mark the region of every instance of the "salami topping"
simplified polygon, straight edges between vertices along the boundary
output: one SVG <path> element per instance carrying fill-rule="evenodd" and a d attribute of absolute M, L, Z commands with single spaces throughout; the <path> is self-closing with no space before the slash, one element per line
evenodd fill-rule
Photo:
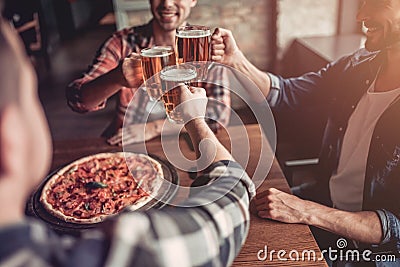
<path fill-rule="evenodd" d="M 110 216 L 114 215 L 120 212 L 125 208 L 132 205 L 138 208 L 148 202 L 151 198 L 150 194 L 159 189 L 160 179 L 162 176 L 162 171 L 161 166 L 158 162 L 146 155 L 120 152 L 121 153 L 104 153 L 86 157 L 76 161 L 65 167 L 51 177 L 44 187 L 40 199 L 45 208 L 53 215 L 66 221 L 81 223 L 94 223 L 99 222 Z"/>

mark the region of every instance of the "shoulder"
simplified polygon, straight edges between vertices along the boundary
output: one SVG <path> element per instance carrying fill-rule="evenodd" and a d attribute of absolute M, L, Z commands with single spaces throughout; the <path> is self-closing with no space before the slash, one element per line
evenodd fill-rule
<path fill-rule="evenodd" d="M 361 48 L 351 54 L 345 55 L 338 59 L 328 64 L 326 68 L 324 69 L 332 69 L 337 70 L 341 72 L 345 71 L 346 72 L 352 69 L 359 69 L 358 66 L 363 66 L 370 63 L 370 62 L 375 61 L 376 58 L 379 58 L 380 52 L 381 51 L 371 52 L 369 51 L 364 48 Z"/>
<path fill-rule="evenodd" d="M 111 37 L 111 38 L 116 39 L 123 39 L 128 37 L 126 36 L 130 36 L 129 35 L 134 33 L 134 27 L 130 27 L 132 28 L 124 28 L 113 33 Z"/>
<path fill-rule="evenodd" d="M 364 48 L 361 48 L 352 53 L 343 55 L 337 59 L 332 61 L 331 64 L 334 64 L 342 62 L 350 62 L 354 64 L 357 64 L 363 62 L 363 61 L 372 59 L 376 57 L 380 52 L 381 51 L 371 52 L 369 51 Z"/>
<path fill-rule="evenodd" d="M 366 62 L 368 62 L 378 57 L 381 53 L 382 52 L 378 51 L 371 52 L 364 48 L 362 48 L 356 51 L 349 57 L 352 64 L 353 65 L 357 65 Z"/>
<path fill-rule="evenodd" d="M 153 32 L 152 24 L 152 20 L 147 23 L 142 25 L 135 26 L 130 28 L 131 29 L 138 34 L 143 34 L 145 35 Z"/>
<path fill-rule="evenodd" d="M 143 25 L 134 26 L 129 28 L 125 28 L 118 31 L 113 34 L 112 38 L 121 41 L 125 42 L 133 47 L 138 47 L 136 48 L 141 49 L 148 46 L 151 41 L 153 34 L 152 20 L 148 23 Z"/>
<path fill-rule="evenodd" d="M 115 31 L 112 35 L 113 37 L 118 38 L 127 38 L 128 36 L 135 35 L 148 35 L 150 32 L 152 35 L 152 25 L 151 21 L 147 23 L 142 25 L 138 25 L 130 27 L 128 27 Z"/>
<path fill-rule="evenodd" d="M 344 55 L 337 59 L 331 62 L 331 64 L 335 65 L 335 64 L 343 62 L 347 62 L 355 64 L 359 63 L 374 56 L 377 53 L 372 53 L 365 49 L 365 48 L 361 48 L 352 53 Z"/>
<path fill-rule="evenodd" d="M 146 24 L 134 26 L 129 28 L 125 28 L 119 31 L 119 34 L 122 36 L 126 36 L 130 37 L 135 36 L 137 39 L 138 37 L 145 38 L 150 38 L 153 34 L 152 20 Z"/>

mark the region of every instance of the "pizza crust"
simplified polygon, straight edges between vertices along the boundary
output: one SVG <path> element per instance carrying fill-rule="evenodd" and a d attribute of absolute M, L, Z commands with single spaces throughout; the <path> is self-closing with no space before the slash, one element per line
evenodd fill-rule
<path fill-rule="evenodd" d="M 64 221 L 81 224 L 90 224 L 102 222 L 107 218 L 113 217 L 122 211 L 127 208 L 131 211 L 137 210 L 145 205 L 155 197 L 162 185 L 163 175 L 162 165 L 157 161 L 149 156 L 130 152 L 117 152 L 115 153 L 102 153 L 81 158 L 73 162 L 62 168 L 55 174 L 51 177 L 49 179 L 43 187 L 41 192 L 40 201 L 44 208 L 52 215 Z M 139 157 L 148 160 L 151 164 L 155 171 L 156 175 L 150 183 L 147 183 L 147 190 L 145 190 L 149 195 L 140 198 L 131 204 L 126 206 L 120 211 L 115 214 L 102 214 L 96 215 L 90 218 L 79 218 L 67 215 L 56 209 L 46 200 L 53 187 L 64 174 L 72 170 L 77 166 L 91 161 L 94 159 L 102 159 L 113 158 L 115 157 L 120 157 L 124 158 L 124 163 L 126 163 L 126 159 L 130 157 Z M 135 171 L 130 168 L 128 163 L 127 165 L 130 172 Z"/>

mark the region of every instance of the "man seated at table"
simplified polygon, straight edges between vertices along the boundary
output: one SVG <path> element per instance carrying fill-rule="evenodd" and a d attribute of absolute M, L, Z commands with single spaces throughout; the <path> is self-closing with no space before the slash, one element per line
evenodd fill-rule
<path fill-rule="evenodd" d="M 304 184 L 295 193 L 301 198 L 273 189 L 258 195 L 256 202 L 259 216 L 289 223 L 302 223 L 315 226 L 338 235 L 332 239 L 336 241 L 340 235 L 356 241 L 356 246 L 376 244 L 379 249 L 398 253 L 400 249 L 400 129 L 398 125 L 398 117 L 400 113 L 400 77 L 399 73 L 400 55 L 400 1 L 365 0 L 356 18 L 367 27 L 365 48 L 328 65 L 319 71 L 305 74 L 300 77 L 287 79 L 268 73 L 262 72 L 248 61 L 238 47 L 230 31 L 222 29 L 216 30 L 213 36 L 212 59 L 230 65 L 243 72 L 257 85 L 274 111 L 279 112 L 287 109 L 298 110 L 322 103 L 330 106 L 330 113 L 319 159 L 320 163 L 320 176 L 316 184 Z M 258 96 L 259 92 L 248 92 L 253 96 Z M 335 249 L 337 244 L 330 244 Z"/>
<path fill-rule="evenodd" d="M 61 237 L 54 234 L 47 227 L 45 223 L 24 216 L 26 201 L 28 197 L 48 171 L 51 155 L 50 135 L 37 94 L 36 78 L 20 42 L 7 23 L 0 18 L 0 191 L 0 266 L 109 266 L 223 266 L 231 264 L 245 240 L 249 226 L 248 204 L 255 191 L 254 185 L 242 168 L 234 161 L 228 151 L 221 145 L 205 122 L 204 117 L 207 100 L 205 90 L 201 88 L 194 88 L 190 92 L 186 87 L 182 87 L 182 98 L 185 106 L 189 101 L 190 109 L 184 108 L 185 127 L 192 139 L 199 159 L 210 158 L 211 164 L 201 177 L 195 180 L 196 186 L 204 185 L 203 189 L 190 197 L 181 207 L 126 213 L 106 222 L 103 228 L 85 232 L 81 238 Z M 201 153 L 200 157 L 199 145 L 201 141 Z"/>
<path fill-rule="evenodd" d="M 81 113 L 98 110 L 104 108 L 108 98 L 118 93 L 117 113 L 113 121 L 102 135 L 108 138 L 116 134 L 121 129 L 124 117 L 129 103 L 133 98 L 134 117 L 129 119 L 132 124 L 143 124 L 147 121 L 145 135 L 143 135 L 143 127 L 131 128 L 131 134 L 136 128 L 136 135 L 132 134 L 130 142 L 139 142 L 153 138 L 160 135 L 165 116 L 165 112 L 161 109 L 155 109 L 148 118 L 149 111 L 153 106 L 146 92 L 137 89 L 142 83 L 142 72 L 139 53 L 142 49 L 155 46 L 174 46 L 176 29 L 180 26 L 186 24 L 192 8 L 197 4 L 197 0 L 166 1 L 162 0 L 149 0 L 151 11 L 154 18 L 147 24 L 124 29 L 116 32 L 107 40 L 103 44 L 99 49 L 94 60 L 82 77 L 72 82 L 67 88 L 67 95 L 68 104 L 73 110 Z M 226 126 L 229 122 L 230 114 L 230 91 L 222 87 L 209 83 L 205 85 L 208 97 L 217 101 L 209 101 L 206 117 L 212 121 L 218 121 L 209 126 L 215 130 L 222 125 Z M 210 79 L 218 83 L 222 78 L 225 71 L 222 69 L 216 70 Z M 180 128 L 168 123 L 163 130 L 164 134 L 177 132 Z M 113 138 L 108 141 L 112 143 L 118 142 L 119 138 Z"/>

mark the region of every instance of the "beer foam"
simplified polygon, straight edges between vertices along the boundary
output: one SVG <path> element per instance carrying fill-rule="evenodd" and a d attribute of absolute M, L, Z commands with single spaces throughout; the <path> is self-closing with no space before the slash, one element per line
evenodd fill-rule
<path fill-rule="evenodd" d="M 197 76 L 197 72 L 192 69 L 182 69 L 184 68 L 179 69 L 173 68 L 174 69 L 167 70 L 161 73 L 160 77 L 162 80 L 174 82 L 185 82 L 196 78 Z"/>
<path fill-rule="evenodd" d="M 176 33 L 176 36 L 179 38 L 200 38 L 207 37 L 211 35 L 210 30 L 184 30 Z"/>
<path fill-rule="evenodd" d="M 152 57 L 169 56 L 171 55 L 175 52 L 170 48 L 165 48 L 155 47 L 153 48 L 144 50 L 141 51 L 141 55 L 145 57 Z"/>

